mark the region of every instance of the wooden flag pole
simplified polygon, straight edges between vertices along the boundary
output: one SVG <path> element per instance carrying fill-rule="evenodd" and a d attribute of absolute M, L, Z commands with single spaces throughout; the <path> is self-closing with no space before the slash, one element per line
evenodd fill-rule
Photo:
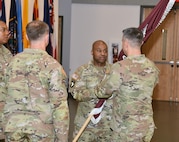
<path fill-rule="evenodd" d="M 87 126 L 91 119 L 93 115 L 94 114 L 90 114 L 81 128 L 78 133 L 75 137 L 73 141 L 71 142 L 77 142 L 77 141 L 81 135 L 84 130 Z"/>

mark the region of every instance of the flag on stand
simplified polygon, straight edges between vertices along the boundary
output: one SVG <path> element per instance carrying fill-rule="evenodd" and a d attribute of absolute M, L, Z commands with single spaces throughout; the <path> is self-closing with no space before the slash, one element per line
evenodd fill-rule
<path fill-rule="evenodd" d="M 9 25 L 9 30 L 11 35 L 10 37 L 7 45 L 9 49 L 12 53 L 14 55 L 18 53 L 17 44 L 17 18 L 16 5 L 15 0 L 11 0 L 10 12 Z"/>
<path fill-rule="evenodd" d="M 44 0 L 44 16 L 43 21 L 49 25 L 49 30 L 50 28 L 49 35 L 49 43 L 46 48 L 46 50 L 48 53 L 48 54 L 52 56 L 52 49 L 51 42 L 50 33 L 53 33 L 53 30 L 51 26 L 50 21 L 49 6 L 49 1 L 48 0 Z"/>
<path fill-rule="evenodd" d="M 144 37 L 144 42 L 149 38 L 152 33 L 163 21 L 173 6 L 175 2 L 175 0 L 160 0 L 158 3 L 147 17 L 140 25 L 139 28 L 140 29 L 143 31 Z M 121 53 L 120 51 L 118 58 L 119 60 L 123 60 L 123 56 L 125 56 L 123 51 L 121 49 Z"/>
<path fill-rule="evenodd" d="M 0 20 L 4 21 L 6 24 L 6 18 L 5 5 L 4 0 L 0 0 Z"/>
<path fill-rule="evenodd" d="M 28 39 L 27 41 L 26 34 L 26 26 L 28 22 L 28 0 L 24 0 L 23 8 L 23 12 L 22 25 L 22 32 L 23 46 L 24 48 L 28 48 L 29 46 Z"/>
<path fill-rule="evenodd" d="M 54 1 L 52 0 L 50 0 L 49 12 L 50 16 L 50 24 L 52 29 L 50 33 L 51 45 L 52 51 L 52 55 L 56 60 L 56 48 L 57 48 L 55 36 L 54 23 L 55 20 L 54 19 L 55 16 L 53 15 L 55 14 L 54 11 Z"/>
<path fill-rule="evenodd" d="M 140 24 L 139 29 L 141 29 L 143 31 L 144 37 L 144 42 L 149 38 L 152 33 L 163 21 L 173 6 L 175 2 L 175 0 L 160 0 L 159 2 L 154 8 L 144 21 Z"/>
<path fill-rule="evenodd" d="M 38 4 L 38 0 L 35 0 L 34 2 L 33 15 L 33 20 L 39 20 L 39 11 Z"/>
<path fill-rule="evenodd" d="M 21 4 L 21 0 L 16 0 L 17 15 L 17 34 L 18 48 L 18 53 L 22 52 L 23 50 L 22 35 L 22 19 Z"/>

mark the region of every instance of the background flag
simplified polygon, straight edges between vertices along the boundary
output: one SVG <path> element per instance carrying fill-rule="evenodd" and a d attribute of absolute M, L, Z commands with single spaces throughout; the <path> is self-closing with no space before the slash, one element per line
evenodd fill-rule
<path fill-rule="evenodd" d="M 50 19 L 49 8 L 49 1 L 48 0 L 44 0 L 44 16 L 43 21 L 48 24 L 50 29 L 49 36 L 49 44 L 47 45 L 46 50 L 48 53 L 48 54 L 52 56 L 53 52 L 53 50 L 51 44 L 51 38 L 50 33 L 53 33 L 53 31 L 52 27 L 50 23 Z"/>
<path fill-rule="evenodd" d="M 7 45 L 9 49 L 12 53 L 14 55 L 18 53 L 17 46 L 17 20 L 16 5 L 15 0 L 11 0 L 10 12 L 9 25 L 9 30 L 11 34 L 11 35 L 10 37 Z"/>
<path fill-rule="evenodd" d="M 163 21 L 173 6 L 175 2 L 175 0 L 160 0 L 159 2 L 154 8 L 145 20 L 140 24 L 139 29 L 141 29 L 143 31 L 144 37 L 144 43 L 147 40 L 152 33 Z"/>
<path fill-rule="evenodd" d="M 144 43 L 147 40 L 152 33 L 163 21 L 173 6 L 175 2 L 175 0 L 160 0 L 158 3 L 151 12 L 141 24 L 140 23 L 139 30 L 140 28 L 143 32 L 144 36 Z M 120 54 L 119 52 L 118 61 L 123 60 L 124 55 L 125 56 L 123 51 L 121 50 Z"/>
<path fill-rule="evenodd" d="M 17 34 L 18 48 L 18 53 L 23 51 L 22 36 L 22 20 L 21 5 L 21 0 L 16 0 L 17 14 Z"/>
<path fill-rule="evenodd" d="M 39 20 L 39 11 L 38 4 L 38 0 L 35 0 L 34 2 L 33 15 L 33 20 Z"/>
<path fill-rule="evenodd" d="M 29 12 L 28 5 L 28 0 L 24 0 L 23 9 L 23 16 L 22 21 L 23 19 L 22 24 L 22 32 L 23 46 L 24 48 L 28 48 L 29 44 L 26 38 L 26 26 L 28 22 L 28 10 Z"/>

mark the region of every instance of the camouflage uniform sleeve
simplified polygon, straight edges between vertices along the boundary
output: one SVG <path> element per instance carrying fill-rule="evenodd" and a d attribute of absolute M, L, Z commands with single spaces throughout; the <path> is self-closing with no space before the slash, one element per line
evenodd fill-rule
<path fill-rule="evenodd" d="M 53 122 L 57 139 L 58 139 L 58 142 L 67 142 L 68 140 L 69 122 L 69 110 L 67 102 L 67 95 L 68 97 L 66 86 L 66 74 L 61 66 L 60 70 L 56 70 L 54 69 L 51 74 L 50 88 L 49 91 L 50 100 L 53 106 L 52 105 L 53 111 Z"/>
<path fill-rule="evenodd" d="M 108 98 L 115 94 L 118 89 L 119 88 L 122 81 L 120 75 L 119 70 L 120 72 L 120 64 L 116 64 L 118 63 L 114 64 L 113 64 L 111 68 L 110 73 L 106 75 L 105 79 L 99 84 L 95 90 L 95 95 L 99 98 Z"/>
<path fill-rule="evenodd" d="M 1 48 L 3 48 L 3 52 L 1 53 L 4 55 L 0 57 L 0 61 L 1 59 L 0 64 L 0 95 L 1 93 L 0 98 L 0 116 L 2 115 L 3 110 L 5 102 L 4 103 L 5 99 L 5 94 L 7 94 L 7 91 L 5 87 L 5 74 L 4 76 L 8 63 L 9 65 L 10 60 L 13 56 L 9 50 L 5 48 L 2 44 L 1 46 L 3 47 L 0 47 Z M 3 128 L 2 123 L 2 118 L 0 117 L 0 139 L 2 138 L 3 140 L 3 137 L 1 136 L 3 136 L 2 132 Z"/>
<path fill-rule="evenodd" d="M 69 91 L 75 100 L 76 99 L 78 101 L 88 101 L 94 98 L 98 98 L 95 95 L 95 90 L 94 92 L 95 88 L 94 87 L 90 87 L 86 84 L 88 84 L 86 78 L 82 75 L 83 73 L 84 68 L 85 70 L 85 66 L 82 66 L 78 68 L 74 73 L 70 79 L 69 86 Z"/>
<path fill-rule="evenodd" d="M 156 76 L 155 79 L 156 77 L 155 83 L 155 87 L 159 82 L 159 77 L 160 71 L 154 64 L 156 71 Z"/>
<path fill-rule="evenodd" d="M 11 60 L 9 59 L 13 57 L 13 56 L 10 50 L 8 49 L 3 45 L 2 44 L 3 48 L 2 46 L 4 53 L 4 54 L 6 57 L 5 58 L 9 60 Z"/>

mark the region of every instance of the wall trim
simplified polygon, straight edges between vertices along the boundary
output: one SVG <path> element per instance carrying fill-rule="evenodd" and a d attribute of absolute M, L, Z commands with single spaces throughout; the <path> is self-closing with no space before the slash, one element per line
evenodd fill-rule
<path fill-rule="evenodd" d="M 155 5 L 160 1 L 158 0 L 72 0 L 72 3 L 76 3 L 87 4 L 106 4 L 110 5 L 108 4 L 113 5 Z"/>

